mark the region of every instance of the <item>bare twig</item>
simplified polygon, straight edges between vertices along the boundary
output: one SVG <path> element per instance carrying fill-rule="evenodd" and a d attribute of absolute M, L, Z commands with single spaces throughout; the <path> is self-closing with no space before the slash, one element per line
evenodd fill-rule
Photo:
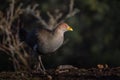
<path fill-rule="evenodd" d="M 70 0 L 69 9 L 68 13 L 66 15 L 59 23 L 63 22 L 67 19 L 73 16 L 79 12 L 79 9 L 74 8 L 76 9 L 72 8 L 74 7 L 74 0 Z"/>
<path fill-rule="evenodd" d="M 67 19 L 73 16 L 79 12 L 79 9 L 74 9 L 74 0 L 70 0 L 70 3 L 68 9 L 69 9 L 68 13 L 66 14 L 66 16 L 63 17 L 63 14 L 64 12 L 63 13 L 59 12 L 60 10 L 59 9 L 57 10 L 58 12 L 54 13 L 55 15 L 51 14 L 48 10 L 46 14 L 48 15 L 49 19 L 47 22 L 41 17 L 41 15 L 40 15 L 40 11 L 35 11 L 36 6 L 33 10 L 30 6 L 27 9 L 27 10 L 25 10 L 27 13 L 31 14 L 39 20 L 39 23 L 41 23 L 46 29 L 53 30 L 59 23 L 64 22 Z M 35 12 L 37 12 L 37 14 Z M 35 6 L 35 5 L 34 5 Z M 62 18 L 63 17 L 63 18 Z M 62 18 L 62 19 L 61 18 Z M 60 19 L 60 20 L 59 19 Z"/>
<path fill-rule="evenodd" d="M 23 47 L 24 47 L 24 44 L 20 41 L 19 37 L 19 33 L 18 30 L 19 32 L 18 28 L 19 30 L 18 26 L 15 26 L 16 30 L 17 30 L 15 35 L 15 32 L 14 34 L 12 29 L 13 23 L 13 21 L 20 15 L 18 14 L 22 12 L 21 6 L 18 6 L 18 9 L 17 7 L 15 12 L 15 5 L 14 7 L 15 3 L 15 0 L 12 0 L 11 4 L 10 5 L 9 10 L 5 13 L 7 13 L 7 16 L 0 16 L 2 17 L 0 21 L 0 29 L 3 34 L 2 37 L 3 35 L 2 43 L 0 43 L 0 50 L 4 52 L 11 57 L 12 61 L 13 61 L 13 65 L 15 70 L 20 70 L 20 67 L 26 67 L 26 69 L 30 69 L 29 65 L 26 58 L 23 54 L 28 54 Z M 23 53 L 21 53 L 21 50 L 25 52 Z M 22 62 L 22 66 L 21 64 Z"/>
<path fill-rule="evenodd" d="M 36 11 L 37 16 L 36 14 L 35 17 L 38 18 L 39 22 L 45 27 L 47 28 L 49 26 L 45 20 L 40 16 L 40 11 Z"/>
<path fill-rule="evenodd" d="M 74 4 L 74 0 L 70 0 L 69 8 L 69 12 L 70 14 L 73 10 Z"/>

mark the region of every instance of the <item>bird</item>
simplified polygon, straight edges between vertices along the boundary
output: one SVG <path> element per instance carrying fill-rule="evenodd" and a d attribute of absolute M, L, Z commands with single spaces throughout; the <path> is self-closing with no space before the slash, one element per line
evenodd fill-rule
<path fill-rule="evenodd" d="M 51 30 L 47 28 L 44 27 L 40 28 L 33 29 L 32 31 L 27 34 L 25 42 L 27 43 L 27 45 L 31 47 L 35 53 L 39 54 L 40 56 L 38 57 L 39 61 L 40 62 L 39 67 L 41 66 L 43 70 L 44 73 L 45 69 L 43 63 L 42 65 L 41 55 L 44 55 L 52 53 L 58 50 L 62 45 L 64 41 L 64 33 L 68 31 L 73 31 L 73 28 L 68 25 L 68 24 L 64 22 L 59 24 L 58 25 L 58 26 Z"/>
<path fill-rule="evenodd" d="M 66 23 L 60 23 L 55 29 L 51 30 L 45 28 L 41 28 L 37 29 L 39 28 L 33 30 L 33 31 L 29 33 L 26 39 L 26 42 L 31 48 L 39 53 L 44 54 L 46 54 L 54 52 L 58 49 L 59 49 L 59 46 L 60 48 L 64 41 L 64 33 L 68 31 L 73 31 L 72 27 L 71 27 Z"/>

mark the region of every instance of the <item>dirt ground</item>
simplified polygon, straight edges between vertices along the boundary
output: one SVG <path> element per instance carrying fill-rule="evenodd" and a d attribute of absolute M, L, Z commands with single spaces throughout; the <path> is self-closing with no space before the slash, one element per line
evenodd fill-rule
<path fill-rule="evenodd" d="M 58 66 L 56 69 L 52 69 L 46 70 L 46 74 L 45 75 L 41 72 L 37 71 L 39 72 L 33 72 L 35 71 L 29 72 L 25 71 L 13 72 L 0 72 L 0 80 L 120 80 L 120 67 L 109 68 L 108 66 L 98 65 L 98 67 L 94 68 L 84 69 L 86 68 L 79 68 L 68 65 L 60 65 L 62 66 Z"/>

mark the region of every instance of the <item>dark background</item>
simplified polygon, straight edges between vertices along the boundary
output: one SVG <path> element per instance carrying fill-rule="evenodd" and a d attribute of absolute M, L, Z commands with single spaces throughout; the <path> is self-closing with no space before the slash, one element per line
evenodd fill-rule
<path fill-rule="evenodd" d="M 66 20 L 66 21 L 69 25 L 73 27 L 74 31 L 72 32 L 67 32 L 65 35 L 65 43 L 59 50 L 55 52 L 55 54 L 44 56 L 42 57 L 44 65 L 47 67 L 45 68 L 53 68 L 59 65 L 64 64 L 74 65 L 75 66 L 88 68 L 90 67 L 94 67 L 98 64 L 107 64 L 111 67 L 118 66 L 120 66 L 120 21 L 120 1 L 118 0 L 75 0 L 75 2 L 74 7 L 79 9 L 80 11 L 79 13 L 72 17 Z M 16 0 L 16 5 L 20 3 L 23 3 L 24 7 L 28 5 L 33 5 L 31 4 L 37 3 L 39 4 L 39 8 L 41 12 L 45 19 L 45 14 L 47 11 L 51 11 L 57 8 L 65 10 L 66 6 L 69 5 L 69 0 Z M 11 63 L 8 62 L 8 57 L 7 60 L 3 57 L 6 55 L 0 52 L 0 69 L 5 69 L 3 68 L 9 69 L 9 67 Z M 5 11 L 8 6 L 9 2 L 9 0 L 0 0 L 0 9 L 1 11 Z"/>

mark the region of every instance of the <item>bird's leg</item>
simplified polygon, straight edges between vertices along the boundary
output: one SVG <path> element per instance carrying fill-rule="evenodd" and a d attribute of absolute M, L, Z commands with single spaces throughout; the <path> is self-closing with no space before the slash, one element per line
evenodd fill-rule
<path fill-rule="evenodd" d="M 45 74 L 46 76 L 49 80 L 52 80 L 52 76 L 47 74 L 44 66 L 42 62 L 41 55 L 39 55 L 38 58 L 39 61 L 38 65 L 39 69 L 43 72 L 44 76 Z"/>
<path fill-rule="evenodd" d="M 37 69 L 39 69 L 45 74 L 46 74 L 45 70 L 46 71 L 41 59 L 41 55 L 39 55 L 38 57 L 38 61 L 39 60 Z"/>

